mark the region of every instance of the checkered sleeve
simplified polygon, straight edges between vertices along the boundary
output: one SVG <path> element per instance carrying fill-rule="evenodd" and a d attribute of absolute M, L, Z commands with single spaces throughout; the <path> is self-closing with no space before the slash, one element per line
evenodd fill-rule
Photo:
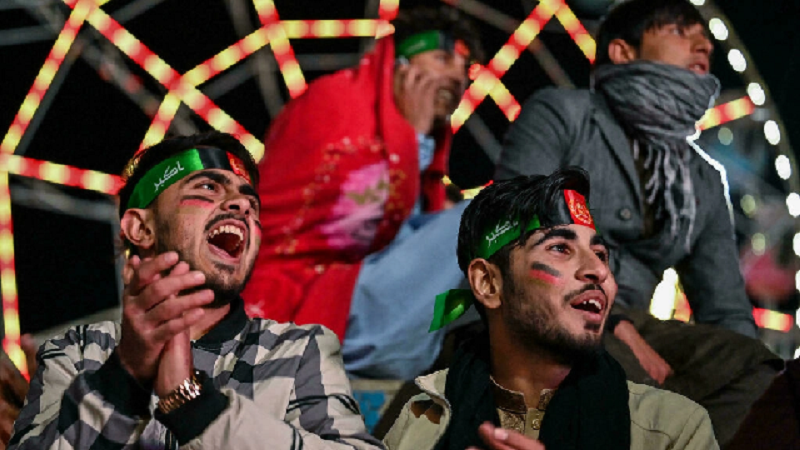
<path fill-rule="evenodd" d="M 297 346 L 299 362 L 294 378 L 294 391 L 283 419 L 265 414 L 266 405 L 260 403 L 276 401 L 268 395 L 257 397 L 253 400 L 226 387 L 220 391 L 228 399 L 227 406 L 208 425 L 200 434 L 187 441 L 181 439 L 180 430 L 172 428 L 178 437 L 179 442 L 187 442 L 180 448 L 188 450 L 235 448 L 239 450 L 259 450 L 265 448 L 292 450 L 341 449 L 384 449 L 382 443 L 367 433 L 356 402 L 352 396 L 349 382 L 344 371 L 338 338 L 331 331 L 319 326 L 305 329 L 305 346 Z"/>
<path fill-rule="evenodd" d="M 47 341 L 40 349 L 37 355 L 39 366 L 31 384 L 25 404 L 15 423 L 8 449 L 122 449 L 133 448 L 147 421 L 150 394 L 139 385 L 122 366 L 114 351 L 118 327 L 110 321 L 98 324 L 70 329 L 63 337 Z"/>

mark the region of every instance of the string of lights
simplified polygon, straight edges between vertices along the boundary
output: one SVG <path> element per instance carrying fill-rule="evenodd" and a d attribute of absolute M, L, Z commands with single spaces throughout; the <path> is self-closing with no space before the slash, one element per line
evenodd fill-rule
<path fill-rule="evenodd" d="M 88 23 L 168 90 L 142 140 L 142 148 L 162 140 L 181 104 L 185 104 L 216 129 L 237 135 L 258 160 L 264 153 L 264 144 L 197 89 L 201 85 L 269 44 L 291 97 L 297 97 L 308 88 L 289 39 L 364 37 L 381 37 L 394 32 L 388 22 L 397 15 L 400 0 L 380 0 L 378 19 L 324 20 L 281 20 L 273 0 L 252 0 L 261 24 L 260 28 L 182 75 L 176 71 L 100 8 L 106 0 L 63 0 L 71 12 L 0 145 L 0 275 L 5 329 L 4 348 L 16 365 L 24 370 L 24 358 L 19 343 L 19 324 L 10 195 L 8 185 L 8 175 L 14 174 L 114 195 L 122 184 L 118 176 L 13 155 L 30 122 L 84 23 Z M 471 83 L 452 117 L 451 127 L 456 133 L 487 96 L 497 104 L 509 121 L 516 120 L 521 106 L 500 80 L 552 18 L 558 20 L 589 61 L 595 61 L 596 43 L 563 0 L 541 0 L 486 66 L 474 65 L 470 70 Z M 702 131 L 748 115 L 765 103 L 766 93 L 758 82 L 748 84 L 746 97 L 712 108 L 698 125 Z M 785 330 L 786 317 L 774 311 L 760 312 L 753 310 L 760 327 Z M 727 53 L 731 67 L 740 72 L 750 71 L 745 53 L 734 48 Z M 718 40 L 726 40 L 730 34 L 722 18 L 712 18 L 709 24 L 712 33 Z M 780 126 L 774 121 L 767 121 L 764 126 L 765 137 L 775 146 L 781 141 Z M 776 169 L 783 180 L 792 174 L 791 159 L 780 153 L 776 159 Z M 787 197 L 787 207 L 793 216 L 800 216 L 800 195 L 793 193 Z M 705 4 L 704 0 L 692 0 L 696 4 Z M 474 196 L 478 189 L 466 193 Z"/>

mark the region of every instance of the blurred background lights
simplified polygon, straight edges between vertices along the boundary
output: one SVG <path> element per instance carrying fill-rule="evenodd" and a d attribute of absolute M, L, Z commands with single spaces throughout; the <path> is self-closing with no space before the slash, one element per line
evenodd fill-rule
<path fill-rule="evenodd" d="M 650 308 L 651 314 L 659 319 L 664 320 L 672 319 L 676 301 L 678 276 L 674 269 L 669 268 L 664 271 L 662 280 L 657 286 L 654 292 Z"/>
<path fill-rule="evenodd" d="M 763 89 L 760 84 L 755 82 L 750 82 L 747 87 L 747 93 L 751 100 L 755 105 L 760 106 L 764 104 L 766 99 L 766 95 Z"/>
<path fill-rule="evenodd" d="M 722 20 L 716 17 L 709 20 L 709 27 L 711 32 L 717 40 L 721 41 L 727 39 L 728 35 L 728 30 L 726 26 Z"/>
<path fill-rule="evenodd" d="M 742 196 L 740 201 L 740 205 L 743 211 L 746 215 L 750 217 L 756 212 L 757 206 L 755 198 L 752 195 L 746 194 Z"/>
<path fill-rule="evenodd" d="M 765 235 L 761 233 L 755 233 L 751 239 L 751 243 L 752 249 L 754 254 L 759 255 L 763 255 L 766 249 L 767 240 Z"/>
<path fill-rule="evenodd" d="M 705 0 L 691 0 L 691 4 L 692 3 L 697 6 L 701 6 L 705 4 Z"/>
<path fill-rule="evenodd" d="M 736 49 L 731 49 L 728 53 L 728 60 L 734 70 L 738 72 L 743 72 L 747 67 L 747 63 L 744 56 L 740 50 Z"/>
<path fill-rule="evenodd" d="M 730 145 L 733 140 L 733 133 L 728 127 L 724 127 L 724 126 L 719 128 L 718 134 L 718 138 L 721 144 L 726 145 Z"/>
<path fill-rule="evenodd" d="M 800 271 L 798 271 L 795 276 L 796 288 L 799 292 L 800 290 Z M 799 314 L 798 316 L 798 320 L 800 323 L 800 316 Z M 800 326 L 800 324 L 799 322 L 798 326 Z"/>
<path fill-rule="evenodd" d="M 780 142 L 781 136 L 780 130 L 778 124 L 773 120 L 769 120 L 764 123 L 764 133 L 767 140 L 771 145 L 776 145 Z"/>
<path fill-rule="evenodd" d="M 800 232 L 794 235 L 793 242 L 793 249 L 796 255 L 800 256 Z"/>
<path fill-rule="evenodd" d="M 787 195 L 786 203 L 789 213 L 792 217 L 796 217 L 800 216 L 800 195 L 794 192 Z"/>
<path fill-rule="evenodd" d="M 792 171 L 790 162 L 789 158 L 785 155 L 779 155 L 775 161 L 775 166 L 777 173 L 782 180 L 788 180 L 791 176 Z"/>

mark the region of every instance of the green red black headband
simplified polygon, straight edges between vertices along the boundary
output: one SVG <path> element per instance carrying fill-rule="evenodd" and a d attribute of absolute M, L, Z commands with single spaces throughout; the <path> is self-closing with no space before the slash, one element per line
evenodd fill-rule
<path fill-rule="evenodd" d="M 126 209 L 135 208 L 145 208 L 161 193 L 173 184 L 193 172 L 208 169 L 221 169 L 231 171 L 252 184 L 252 180 L 244 164 L 240 158 L 219 148 L 200 147 L 188 150 L 172 156 L 157 164 L 146 172 L 137 182 L 127 203 Z"/>
<path fill-rule="evenodd" d="M 451 53 L 457 53 L 469 59 L 469 50 L 465 42 L 460 39 L 455 39 L 450 35 L 441 31 L 435 30 L 431 30 L 412 35 L 404 39 L 396 45 L 395 53 L 396 57 L 404 57 L 409 58 L 413 56 L 427 51 L 436 50 L 444 50 Z"/>
<path fill-rule="evenodd" d="M 569 225 L 574 224 L 586 226 L 595 229 L 594 221 L 589 211 L 585 197 L 581 194 L 574 190 L 563 190 L 564 202 L 558 202 L 555 209 L 548 211 L 547 216 L 534 215 L 528 224 L 523 227 L 519 224 L 519 219 L 504 219 L 483 233 L 482 240 L 473 258 L 489 259 L 499 250 L 520 238 L 523 234 L 542 228 L 548 228 L 560 225 Z M 475 300 L 472 291 L 468 289 L 452 289 L 436 296 L 433 319 L 428 332 L 437 330 L 454 321 L 466 312 Z"/>

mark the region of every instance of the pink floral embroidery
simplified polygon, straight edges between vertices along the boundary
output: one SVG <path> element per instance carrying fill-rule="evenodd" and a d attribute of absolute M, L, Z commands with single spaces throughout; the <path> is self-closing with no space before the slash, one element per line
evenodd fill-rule
<path fill-rule="evenodd" d="M 385 205 L 389 191 L 389 181 L 388 164 L 382 161 L 362 168 L 349 173 L 345 181 L 341 186 L 341 194 L 332 210 L 332 216 L 326 225 L 321 226 L 321 230 L 327 237 L 328 243 L 331 247 L 359 254 L 366 254 L 374 238 L 379 224 L 382 219 Z"/>

